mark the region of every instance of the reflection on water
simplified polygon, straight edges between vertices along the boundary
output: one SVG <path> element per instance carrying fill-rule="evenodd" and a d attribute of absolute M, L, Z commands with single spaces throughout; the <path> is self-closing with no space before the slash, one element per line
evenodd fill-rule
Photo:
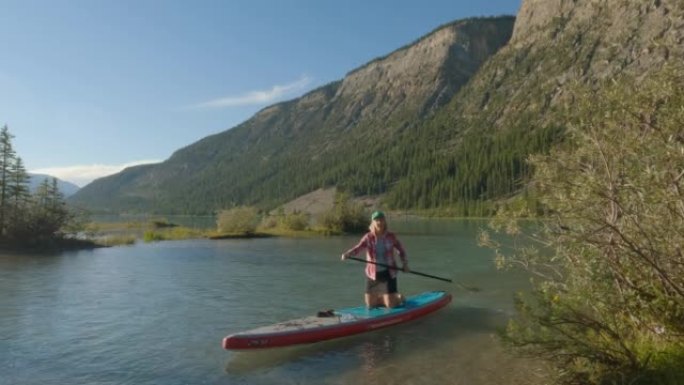
<path fill-rule="evenodd" d="M 437 313 L 408 324 L 332 341 L 279 349 L 233 353 L 226 364 L 226 372 L 239 378 L 260 381 L 274 380 L 284 376 L 283 383 L 308 383 L 345 384 L 473 384 L 542 384 L 542 368 L 529 361 L 512 357 L 503 350 L 494 335 L 507 322 L 504 314 L 482 308 L 455 307 L 451 305 Z"/>
<path fill-rule="evenodd" d="M 443 282 L 412 275 L 401 275 L 398 288 L 408 295 L 430 290 L 449 290 L 455 297 L 449 306 L 420 320 L 364 334 L 310 345 L 242 353 L 221 350 L 220 339 L 229 334 L 316 313 L 322 309 L 358 306 L 363 299 L 363 264 L 340 262 L 339 255 L 358 241 L 357 236 L 301 239 L 209 240 L 163 242 L 49 255 L 0 255 L 0 385 L 11 384 L 349 384 L 536 384 L 537 365 L 508 355 L 494 337 L 497 328 L 503 326 L 512 308 L 512 294 L 527 285 L 527 278 L 495 271 L 489 251 L 476 247 L 478 224 L 471 221 L 395 222 L 391 224 L 408 250 L 411 266 L 418 271 L 448 277 L 482 288 L 481 292 L 469 293 Z"/>
<path fill-rule="evenodd" d="M 381 367 L 386 358 L 390 357 L 395 350 L 397 344 L 396 340 L 396 335 L 391 333 L 383 333 L 384 335 L 376 342 L 366 341 L 361 344 L 359 351 L 359 358 L 361 361 L 360 371 L 363 372 L 365 376 L 373 376 L 377 369 Z"/>

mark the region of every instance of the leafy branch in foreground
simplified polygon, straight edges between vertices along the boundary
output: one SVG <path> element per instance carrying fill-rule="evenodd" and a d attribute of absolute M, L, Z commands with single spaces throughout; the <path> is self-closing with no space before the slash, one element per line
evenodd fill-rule
<path fill-rule="evenodd" d="M 482 243 L 496 249 L 498 265 L 504 267 L 522 267 L 532 273 L 534 287 L 531 293 L 519 295 L 516 302 L 518 311 L 504 335 L 506 341 L 525 352 L 549 359 L 559 368 L 560 380 L 565 383 L 624 384 L 679 384 L 684 382 L 684 236 L 684 76 L 681 68 L 668 68 L 639 83 L 629 77 L 606 85 L 597 95 L 587 89 L 576 89 L 567 112 L 569 139 L 549 155 L 530 158 L 535 170 L 532 186 L 543 205 L 551 213 L 531 235 L 512 219 L 515 213 L 503 212 L 492 222 L 493 230 L 513 235 L 511 244 L 503 244 L 487 233 L 482 235 Z"/>

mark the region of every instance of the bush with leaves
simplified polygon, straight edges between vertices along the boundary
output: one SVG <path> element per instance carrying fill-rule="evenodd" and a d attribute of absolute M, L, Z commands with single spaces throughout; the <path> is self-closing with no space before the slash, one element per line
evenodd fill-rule
<path fill-rule="evenodd" d="M 279 223 L 281 227 L 288 230 L 297 231 L 302 231 L 306 229 L 309 225 L 309 214 L 297 211 L 291 213 L 285 214 L 279 218 Z"/>
<path fill-rule="evenodd" d="M 241 206 L 226 210 L 222 210 L 218 216 L 217 223 L 218 231 L 227 234 L 247 234 L 255 232 L 260 219 L 258 210 L 253 207 Z"/>
<path fill-rule="evenodd" d="M 325 230 L 335 233 L 360 233 L 367 230 L 369 222 L 369 217 L 361 204 L 351 202 L 348 194 L 344 193 L 338 193 L 336 197 L 333 208 L 327 212 L 323 214 L 320 222 Z"/>
<path fill-rule="evenodd" d="M 492 223 L 492 229 L 512 235 L 506 245 L 484 232 L 480 241 L 496 249 L 498 266 L 521 266 L 533 275 L 534 290 L 517 298 L 517 314 L 504 335 L 508 342 L 526 352 L 547 358 L 557 365 L 561 380 L 567 383 L 623 384 L 682 384 L 684 380 L 684 214 L 684 75 L 682 68 L 668 68 L 639 82 L 631 77 L 605 84 L 598 94 L 580 87 L 575 91 L 571 105 L 563 114 L 569 123 L 567 140 L 549 155 L 532 157 L 531 162 L 535 170 L 532 187 L 549 214 L 531 237 L 514 218 L 529 214 L 526 210 L 502 212 Z"/>

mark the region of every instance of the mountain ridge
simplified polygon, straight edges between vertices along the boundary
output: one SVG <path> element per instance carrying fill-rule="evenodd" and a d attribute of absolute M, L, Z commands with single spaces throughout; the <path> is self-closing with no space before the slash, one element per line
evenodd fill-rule
<path fill-rule="evenodd" d="M 68 197 L 74 194 L 80 190 L 80 187 L 70 182 L 62 180 L 58 178 L 48 175 L 44 174 L 28 173 L 29 177 L 29 189 L 32 193 L 36 191 L 39 185 L 46 179 L 52 180 L 53 178 L 57 179 L 57 185 L 61 193 L 66 197 Z"/>
<path fill-rule="evenodd" d="M 244 122 L 231 129 L 202 139 L 175 152 L 168 160 L 141 173 L 136 170 L 125 170 L 113 177 L 97 181 L 86 187 L 71 201 L 76 204 L 108 209 L 154 206 L 153 210 L 180 209 L 166 203 L 177 200 L 170 195 L 205 201 L 205 210 L 212 211 L 223 206 L 260 202 L 270 204 L 289 199 L 328 184 L 337 184 L 351 170 L 339 170 L 340 176 L 321 176 L 337 166 L 333 156 L 360 146 L 364 141 L 376 140 L 390 146 L 391 137 L 448 102 L 453 94 L 474 74 L 483 61 L 501 47 L 511 35 L 514 17 L 508 17 L 468 19 L 450 23 L 417 40 L 416 44 L 396 50 L 380 59 L 376 59 L 351 71 L 348 76 L 311 91 L 301 97 L 266 107 Z M 196 187 L 210 182 L 220 180 L 228 192 L 222 195 L 208 190 L 198 195 Z M 296 187 L 274 199 L 267 190 L 295 182 Z M 294 165 L 305 171 L 298 175 L 283 177 L 281 167 Z M 260 187 L 266 179 L 274 175 L 281 179 L 270 183 L 269 187 Z M 108 190 L 109 199 L 97 199 L 97 191 Z M 305 173 L 318 175 L 316 185 L 307 183 L 311 178 Z M 169 182 L 184 179 L 169 192 Z M 443 69 L 446 65 L 453 72 L 447 73 Z M 106 206 L 108 200 L 114 203 L 110 207 Z"/>
<path fill-rule="evenodd" d="M 169 212 L 209 212 L 234 205 L 254 204 L 269 208 L 319 188 L 336 187 L 356 195 L 384 195 L 386 206 L 397 208 L 457 207 L 461 215 L 487 215 L 489 202 L 521 192 L 531 171 L 525 160 L 531 154 L 545 152 L 562 139 L 565 124 L 557 111 L 572 104 L 573 88 L 581 85 L 590 87 L 625 73 L 643 77 L 669 63 L 682 61 L 684 54 L 684 3 L 673 0 L 634 2 L 615 0 L 523 0 L 517 21 L 514 17 L 471 19 L 449 23 L 405 48 L 401 48 L 350 71 L 346 77 L 312 91 L 299 98 L 269 106 L 236 127 L 201 140 L 175 152 L 167 161 L 144 172 L 125 172 L 112 178 L 101 190 L 113 186 L 112 205 L 97 198 L 88 185 L 72 202 L 116 210 L 136 209 Z"/>

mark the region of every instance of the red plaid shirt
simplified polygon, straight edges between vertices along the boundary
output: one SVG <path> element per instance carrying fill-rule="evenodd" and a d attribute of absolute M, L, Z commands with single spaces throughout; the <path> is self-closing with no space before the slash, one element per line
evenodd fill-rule
<path fill-rule="evenodd" d="M 396 237 L 394 233 L 390 232 L 386 232 L 383 239 L 385 243 L 385 258 L 388 265 L 394 267 L 389 269 L 390 274 L 392 278 L 395 278 L 397 274 L 394 248 L 398 251 L 403 264 L 407 264 L 407 255 L 402 245 Z M 376 248 L 377 238 L 372 232 L 368 232 L 363 237 L 358 244 L 346 253 L 356 256 L 364 247 L 367 251 L 366 256 L 366 261 L 376 262 Z M 368 278 L 375 280 L 377 268 L 376 264 L 367 263 L 365 272 Z"/>

